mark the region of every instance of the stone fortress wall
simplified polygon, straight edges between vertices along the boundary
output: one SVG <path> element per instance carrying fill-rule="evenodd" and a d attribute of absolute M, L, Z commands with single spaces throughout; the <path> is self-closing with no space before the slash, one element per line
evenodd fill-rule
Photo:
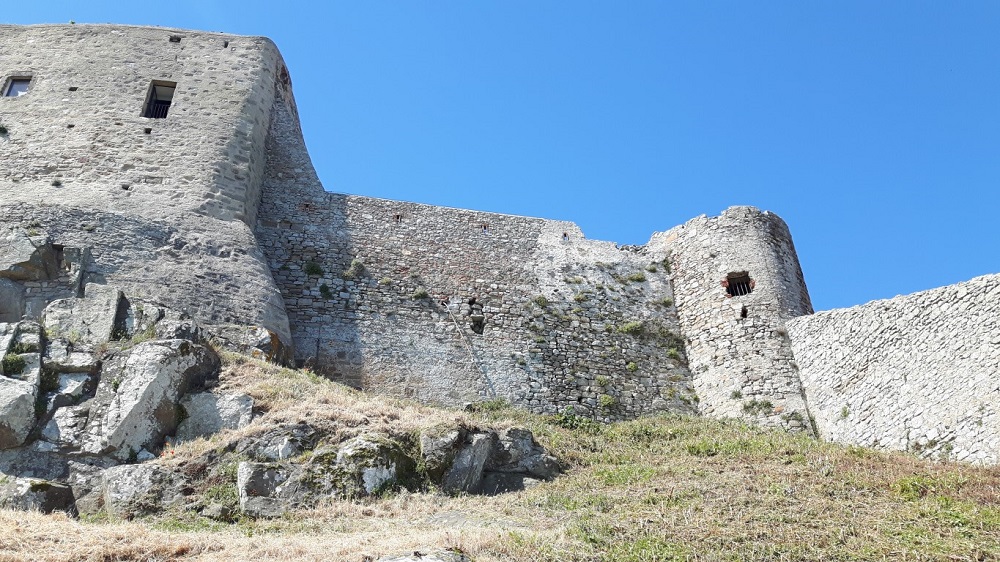
<path fill-rule="evenodd" d="M 17 97 L 0 97 L 0 122 L 8 132 L 0 137 L 0 236 L 11 245 L 26 246 L 25 234 L 35 240 L 32 244 L 86 250 L 79 287 L 57 278 L 8 280 L 4 292 L 21 298 L 8 298 L 0 315 L 38 314 L 45 301 L 79 292 L 87 282 L 116 284 L 130 294 L 188 311 L 207 325 L 260 325 L 290 344 L 289 330 L 281 299 L 252 233 L 264 175 L 264 146 L 276 90 L 288 78 L 277 48 L 268 39 L 166 29 L 97 25 L 48 25 L 24 27 L 0 25 L 0 87 L 6 88 L 12 79 L 30 79 L 28 93 Z M 142 117 L 153 81 L 177 84 L 166 119 Z"/>
<path fill-rule="evenodd" d="M 787 325 L 800 375 L 821 437 L 838 442 L 915 451 L 927 456 L 987 464 L 1000 464 L 1000 301 L 1000 275 L 987 275 L 962 283 L 844 309 L 831 310 L 787 321 Z"/>
<path fill-rule="evenodd" d="M 49 244 L 58 263 L 44 279 L 0 279 L 0 316 L 32 312 L 59 293 L 78 291 L 89 282 L 120 285 L 124 292 L 190 311 L 208 326 L 261 325 L 282 341 L 298 363 L 357 387 L 449 405 L 501 398 L 537 412 L 573 412 L 600 419 L 622 419 L 664 410 L 736 417 L 846 441 L 943 453 L 978 462 L 997 462 L 998 438 L 995 383 L 997 346 L 989 313 L 996 291 L 949 288 L 879 304 L 814 315 L 788 229 L 778 216 L 749 207 L 733 207 L 718 217 L 698 217 L 635 248 L 589 240 L 571 223 L 329 193 L 322 188 L 304 145 L 287 71 L 276 48 L 266 39 L 153 28 L 110 26 L 5 26 L 0 29 L 0 79 L 31 75 L 31 91 L 21 98 L 0 98 L 0 157 L 11 164 L 0 170 L 0 224 L 11 248 Z M 166 120 L 140 117 L 146 93 L 154 80 L 177 82 L 175 101 Z M 939 311 L 913 315 L 909 298 Z M 2 297 L 14 287 L 22 303 Z"/>

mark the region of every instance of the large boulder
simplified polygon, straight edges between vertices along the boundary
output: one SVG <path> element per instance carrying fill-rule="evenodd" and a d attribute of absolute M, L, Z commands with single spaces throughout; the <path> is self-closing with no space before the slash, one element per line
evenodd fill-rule
<path fill-rule="evenodd" d="M 558 461 L 536 442 L 531 432 L 523 428 L 511 428 L 498 433 L 497 447 L 485 469 L 493 472 L 526 474 L 539 479 L 548 480 L 556 476 L 561 471 Z"/>
<path fill-rule="evenodd" d="M 119 465 L 103 471 L 103 505 L 109 514 L 118 517 L 129 518 L 156 512 L 182 502 L 184 498 L 183 492 L 187 482 L 181 475 L 161 466 L 150 464 Z"/>
<path fill-rule="evenodd" d="M 43 513 L 50 513 L 57 510 L 71 510 L 74 503 L 72 490 L 65 484 L 50 481 L 31 478 L 20 478 L 5 476 L 0 476 L 0 508 L 39 511 Z"/>
<path fill-rule="evenodd" d="M 38 389 L 37 384 L 0 375 L 0 449 L 7 449 L 23 445 L 36 422 L 36 412 L 35 407 Z"/>
<path fill-rule="evenodd" d="M 177 429 L 176 439 L 183 441 L 210 435 L 225 429 L 239 429 L 249 424 L 252 419 L 253 398 L 245 394 L 215 394 L 208 392 L 187 395 L 182 399 L 180 404 L 186 416 Z"/>
<path fill-rule="evenodd" d="M 50 339 L 64 339 L 72 343 L 76 351 L 92 351 L 98 346 L 111 340 L 116 332 L 116 321 L 123 296 L 120 289 L 105 285 L 87 284 L 85 291 L 85 297 L 56 300 L 49 304 L 43 312 L 42 322 Z"/>
<path fill-rule="evenodd" d="M 60 373 L 93 373 L 97 371 L 98 362 L 93 353 L 77 351 L 75 345 L 66 339 L 56 339 L 49 342 L 43 360 L 44 367 L 51 372 Z"/>
<path fill-rule="evenodd" d="M 59 262 L 56 252 L 47 236 L 36 234 L 18 227 L 7 230 L 0 231 L 0 278 L 22 281 L 37 281 L 52 278 L 58 274 Z"/>
<path fill-rule="evenodd" d="M 84 434 L 83 450 L 88 453 L 113 455 L 120 459 L 126 459 L 144 449 L 158 447 L 165 436 L 175 432 L 179 419 L 178 401 L 188 390 L 202 386 L 209 378 L 217 374 L 220 364 L 219 356 L 210 348 L 184 340 L 162 340 L 141 343 L 114 356 L 105 363 Z"/>
<path fill-rule="evenodd" d="M 293 467 L 278 463 L 266 463 L 242 462 L 238 465 L 237 474 L 237 486 L 239 497 L 239 505 L 242 512 L 248 516 L 262 518 L 278 517 L 295 506 L 295 498 L 284 492 L 286 483 L 295 472 Z"/>
<path fill-rule="evenodd" d="M 262 433 L 242 438 L 237 444 L 236 452 L 247 456 L 254 460 L 266 462 L 288 459 L 297 456 L 303 452 L 313 448 L 318 438 L 317 430 L 307 424 L 301 423 L 299 424 L 282 424 L 274 427 Z"/>
<path fill-rule="evenodd" d="M 43 429 L 41 437 L 46 442 L 61 448 L 79 448 L 90 416 L 90 404 L 86 403 L 78 406 L 62 407 L 57 409 Z"/>

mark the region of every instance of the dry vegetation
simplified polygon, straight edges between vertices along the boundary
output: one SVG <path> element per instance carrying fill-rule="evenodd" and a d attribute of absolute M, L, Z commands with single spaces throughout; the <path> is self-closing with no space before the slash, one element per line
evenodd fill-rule
<path fill-rule="evenodd" d="M 432 491 L 331 504 L 325 508 L 280 519 L 221 524 L 184 512 L 137 521 L 78 521 L 67 517 L 0 511 L 0 560 L 354 560 L 433 547 L 458 547 L 479 561 L 598 560 L 1000 560 L 1000 469 L 923 461 L 911 456 L 828 444 L 732 422 L 682 417 L 661 417 L 603 426 L 570 416 L 541 418 L 494 404 L 477 414 L 443 410 L 352 392 L 307 374 L 231 358 L 221 384 L 250 391 L 266 410 L 261 423 L 242 431 L 253 432 L 270 423 L 308 420 L 342 436 L 379 428 L 403 434 L 440 422 L 464 421 L 485 426 L 526 425 L 569 466 L 567 475 L 519 493 L 492 497 L 446 497 Z M 167 462 L 181 464 L 238 437 L 236 432 L 180 446 Z"/>

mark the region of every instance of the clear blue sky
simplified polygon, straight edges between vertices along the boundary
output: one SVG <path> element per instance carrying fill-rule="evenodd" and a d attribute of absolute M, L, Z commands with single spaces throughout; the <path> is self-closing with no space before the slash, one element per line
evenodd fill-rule
<path fill-rule="evenodd" d="M 925 289 L 1000 271 L 1000 2 L 860 1 L 856 2 L 570 1 L 487 0 L 275 2 L 187 1 L 144 3 L 98 0 L 62 3 L 33 0 L 5 4 L 0 20 L 7 23 L 120 23 L 170 26 L 272 37 L 288 62 L 310 153 L 327 190 L 436 204 L 576 221 L 590 238 L 634 244 L 699 214 L 717 214 L 729 205 L 748 204 L 779 213 L 790 225 L 816 309 L 823 310 Z"/>

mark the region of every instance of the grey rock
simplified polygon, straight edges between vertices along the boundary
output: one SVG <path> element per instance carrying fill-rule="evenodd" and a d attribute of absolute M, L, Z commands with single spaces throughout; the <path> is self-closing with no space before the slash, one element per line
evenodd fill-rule
<path fill-rule="evenodd" d="M 189 440 L 213 434 L 225 429 L 239 429 L 249 424 L 252 418 L 253 399 L 245 394 L 223 394 L 219 395 L 207 392 L 185 395 L 180 404 L 187 416 L 178 426 L 176 436 L 178 440 Z"/>
<path fill-rule="evenodd" d="M 8 230 L 0 232 L 0 278 L 23 281 L 35 281 L 47 279 L 57 274 L 58 266 L 54 250 L 47 236 L 33 236 L 27 231 L 22 228 L 13 228 Z"/>
<path fill-rule="evenodd" d="M 537 484 L 543 481 L 528 476 L 524 474 L 504 472 L 491 472 L 487 471 L 483 473 L 482 480 L 479 491 L 485 495 L 495 495 L 505 493 L 520 491 Z"/>
<path fill-rule="evenodd" d="M 233 520 L 235 513 L 231 507 L 216 503 L 212 503 L 201 510 L 200 514 L 204 517 L 219 521 L 228 522 Z"/>
<path fill-rule="evenodd" d="M 409 554 L 395 555 L 380 558 L 375 562 L 470 562 L 473 560 L 464 553 L 452 550 L 439 550 L 426 552 L 418 551 Z"/>
<path fill-rule="evenodd" d="M 6 377 L 0 377 L 0 449 L 7 449 L 23 445 L 36 422 L 35 402 L 37 395 L 37 385 L 32 383 Z"/>
<path fill-rule="evenodd" d="M 266 463 L 242 462 L 238 465 L 237 474 L 237 485 L 240 510 L 248 516 L 262 518 L 279 517 L 292 507 L 292 501 L 280 494 L 282 485 L 288 481 L 293 472 L 290 467 L 277 463 Z"/>
<path fill-rule="evenodd" d="M 70 511 L 74 503 L 72 490 L 65 484 L 45 480 L 30 478 L 18 478 L 6 476 L 0 476 L 0 508 L 38 511 L 49 513 L 58 510 Z"/>
<path fill-rule="evenodd" d="M 471 493 L 479 491 L 485 464 L 493 451 L 495 440 L 493 434 L 481 433 L 471 434 L 467 443 L 456 456 L 452 465 L 443 477 L 442 486 L 445 492 L 450 493 L 466 492 Z"/>
<path fill-rule="evenodd" d="M 24 295 L 25 291 L 22 285 L 9 279 L 0 278 L 0 322 L 16 322 L 21 319 L 25 311 Z"/>
<path fill-rule="evenodd" d="M 97 454 L 110 454 L 120 459 L 124 459 L 144 448 L 156 448 L 165 436 L 174 433 L 179 419 L 178 400 L 188 389 L 203 385 L 208 378 L 217 375 L 220 364 L 217 354 L 210 348 L 182 340 L 163 340 L 142 343 L 115 356 L 105 364 L 85 431 L 83 451 Z"/>
<path fill-rule="evenodd" d="M 451 466 L 463 443 L 466 432 L 465 428 L 450 426 L 436 426 L 422 430 L 420 436 L 421 454 L 427 475 L 433 482 L 440 483 L 448 470 Z"/>
<path fill-rule="evenodd" d="M 42 321 L 46 331 L 52 337 L 63 338 L 73 342 L 75 347 L 84 351 L 91 351 L 99 345 L 111 340 L 115 331 L 115 322 L 123 295 L 119 288 L 103 285 L 87 284 L 84 298 L 72 298 L 53 301 L 44 309 Z"/>
<path fill-rule="evenodd" d="M 43 359 L 43 364 L 46 369 L 58 373 L 92 373 L 96 372 L 98 361 L 92 353 L 75 351 L 73 344 L 62 338 L 50 341 Z"/>
<path fill-rule="evenodd" d="M 280 425 L 261 434 L 243 438 L 237 444 L 236 451 L 259 461 L 274 461 L 292 458 L 313 447 L 317 438 L 317 431 L 307 424 L 296 424 L 294 425 Z"/>
<path fill-rule="evenodd" d="M 535 441 L 533 435 L 529 430 L 521 428 L 511 428 L 498 434 L 497 448 L 489 460 L 486 469 L 495 472 L 507 472 L 528 474 L 538 478 L 547 480 L 552 478 L 560 472 L 559 462 Z"/>
<path fill-rule="evenodd" d="M 178 504 L 184 500 L 182 490 L 187 483 L 180 475 L 165 468 L 151 464 L 137 464 L 116 466 L 107 469 L 102 473 L 103 504 L 108 513 L 114 516 L 128 518 L 153 513 Z"/>
<path fill-rule="evenodd" d="M 389 486 L 413 477 L 416 466 L 415 460 L 409 458 L 398 443 L 382 435 L 364 435 L 353 438 L 342 444 L 336 454 L 336 464 L 346 477 L 339 482 L 344 493 L 349 496 L 368 495 Z M 309 462 L 306 470 L 321 475 L 326 471 L 329 459 L 317 453 Z"/>
<path fill-rule="evenodd" d="M 52 444 L 62 447 L 71 447 L 76 448 L 80 447 L 83 433 L 86 426 L 90 411 L 89 405 L 84 405 L 58 408 L 42 431 L 42 438 Z"/>

